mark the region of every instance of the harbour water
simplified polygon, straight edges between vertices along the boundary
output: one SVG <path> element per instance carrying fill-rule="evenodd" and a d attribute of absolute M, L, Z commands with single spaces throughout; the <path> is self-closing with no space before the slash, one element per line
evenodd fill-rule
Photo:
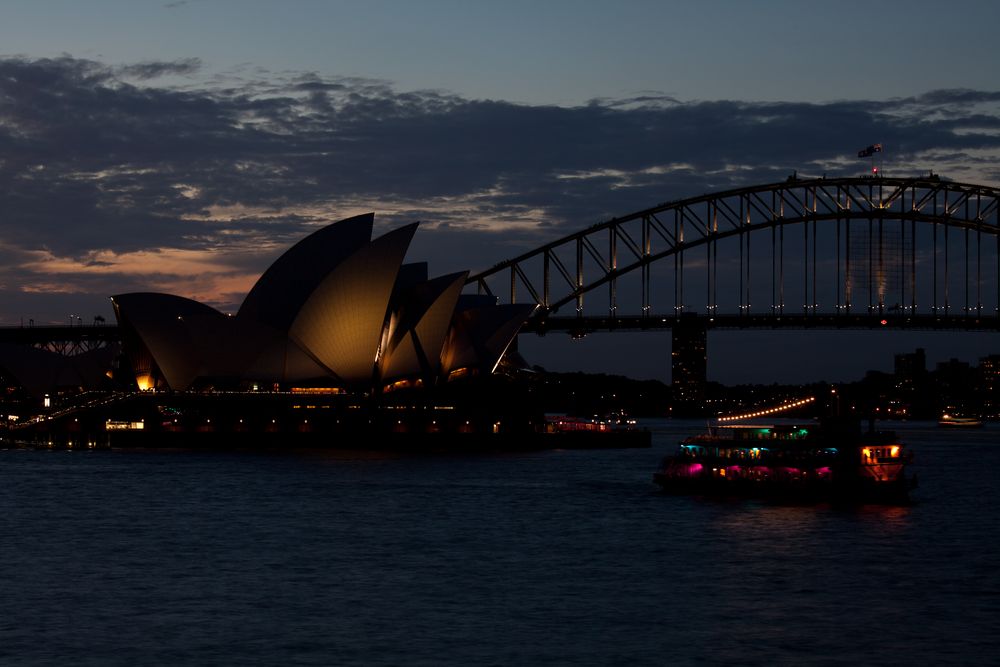
<path fill-rule="evenodd" d="M 893 425 L 915 453 L 920 486 L 909 507 L 786 506 L 751 500 L 717 500 L 661 495 L 650 481 L 659 459 L 703 423 L 655 422 L 653 449 L 537 452 L 502 455 L 413 457 L 320 452 L 296 454 L 127 450 L 81 451 L 0 450 L 0 661 L 2 665 L 267 664 L 419 665 L 624 664 L 979 664 L 1000 662 L 1000 440 L 996 424 L 979 431 L 946 431 L 929 424 Z"/>

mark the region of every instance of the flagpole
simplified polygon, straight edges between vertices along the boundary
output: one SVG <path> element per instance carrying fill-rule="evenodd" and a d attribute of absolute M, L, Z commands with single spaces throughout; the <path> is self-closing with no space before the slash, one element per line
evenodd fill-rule
<path fill-rule="evenodd" d="M 879 175 L 883 165 L 883 156 L 880 155 L 880 160 L 878 168 L 876 168 L 874 158 L 875 153 L 883 153 L 883 145 L 880 143 L 870 145 L 864 149 L 858 151 L 858 158 L 869 157 L 870 159 L 870 176 L 874 177 Z"/>

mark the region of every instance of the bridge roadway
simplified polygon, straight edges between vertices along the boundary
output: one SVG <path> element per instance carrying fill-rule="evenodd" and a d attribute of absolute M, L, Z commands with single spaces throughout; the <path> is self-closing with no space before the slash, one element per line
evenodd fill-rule
<path fill-rule="evenodd" d="M 599 317 L 589 316 L 553 316 L 531 319 L 522 328 L 521 333 L 543 335 L 550 332 L 582 335 L 604 331 L 627 331 L 668 330 L 688 324 L 709 329 L 813 329 L 826 330 L 851 329 L 943 330 L 968 331 L 1000 331 L 1000 318 L 994 315 L 977 317 L 974 313 L 941 315 L 913 315 L 890 312 L 881 314 L 800 314 L 716 315 L 712 317 L 698 314 Z M 0 327 L 0 343 L 48 346 L 56 343 L 100 345 L 120 341 L 119 328 L 114 324 L 99 325 L 45 325 Z"/>
<path fill-rule="evenodd" d="M 670 330 L 690 326 L 701 329 L 779 329 L 816 330 L 862 329 L 984 331 L 1000 331 L 1000 317 L 970 314 L 916 315 L 893 313 L 873 314 L 732 315 L 718 314 L 711 317 L 699 314 L 687 313 L 681 315 L 611 316 L 553 316 L 531 319 L 520 329 L 522 334 L 566 333 L 577 336 L 606 331 Z M 113 324 L 101 325 L 46 325 L 23 327 L 0 327 L 0 343 L 31 345 L 50 348 L 54 345 L 94 347 L 120 341 L 119 328 Z M 60 351 L 74 353 L 79 350 L 65 349 Z"/>
<path fill-rule="evenodd" d="M 716 315 L 711 317 L 696 314 L 603 317 L 575 316 L 536 318 L 527 322 L 520 332 L 542 335 L 552 332 L 582 335 L 604 331 L 617 331 L 669 330 L 687 325 L 708 329 L 816 329 L 823 330 L 858 329 L 1000 331 L 1000 318 L 995 316 L 955 315 L 914 315 L 893 313 L 826 315 L 817 314 L 797 315 Z"/>
<path fill-rule="evenodd" d="M 26 345 L 43 348 L 62 354 L 73 355 L 119 341 L 120 337 L 118 326 L 114 324 L 94 325 L 40 325 L 0 327 L 0 343 Z"/>

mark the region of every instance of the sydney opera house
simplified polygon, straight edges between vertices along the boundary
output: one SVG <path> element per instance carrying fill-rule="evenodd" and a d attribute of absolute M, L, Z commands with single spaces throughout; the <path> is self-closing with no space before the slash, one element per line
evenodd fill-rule
<path fill-rule="evenodd" d="M 121 335 L 123 351 L 140 390 L 294 390 L 300 388 L 361 395 L 379 394 L 406 387 L 429 387 L 465 377 L 492 373 L 534 307 L 529 305 L 497 305 L 492 297 L 461 294 L 468 273 L 429 277 L 426 263 L 402 263 L 418 224 L 407 225 L 372 240 L 374 214 L 364 214 L 323 227 L 294 245 L 276 260 L 257 281 L 233 316 L 193 300 L 163 293 L 129 293 L 112 297 Z"/>
<path fill-rule="evenodd" d="M 610 437 L 604 432 L 553 432 L 528 390 L 523 392 L 512 378 L 495 372 L 535 305 L 498 305 L 493 296 L 463 295 L 467 272 L 430 277 L 425 263 L 403 263 L 417 224 L 405 226 L 372 239 L 374 214 L 365 214 L 325 226 L 291 247 L 264 272 L 233 315 L 190 299 L 162 293 L 131 293 L 112 296 L 120 344 L 69 357 L 36 350 L 30 355 L 7 354 L 21 364 L 4 364 L 4 348 L 0 345 L 0 376 L 17 376 L 22 391 L 35 396 L 59 386 L 41 412 L 30 408 L 31 399 L 9 406 L 7 419 L 0 419 L 0 441 L 32 446 L 99 447 L 303 447 L 417 450 L 531 449 L 553 447 L 634 446 L 636 432 Z M 118 359 L 111 373 L 106 372 L 112 356 Z M 643 435 L 639 446 L 648 446 L 648 432 Z"/>

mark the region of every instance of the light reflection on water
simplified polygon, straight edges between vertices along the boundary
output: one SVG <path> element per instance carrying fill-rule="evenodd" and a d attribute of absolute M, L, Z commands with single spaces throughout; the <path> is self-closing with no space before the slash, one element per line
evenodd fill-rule
<path fill-rule="evenodd" d="M 654 450 L 548 452 L 495 456 L 412 457 L 359 453 L 33 452 L 0 451 L 0 664 L 125 664 L 145 663 L 456 664 L 873 663 L 973 663 L 1000 650 L 1000 589 L 996 540 L 1000 501 L 992 473 L 1000 462 L 1000 447 L 986 432 L 959 434 L 907 425 L 902 436 L 916 451 L 921 486 L 911 507 L 781 506 L 758 501 L 722 501 L 660 495 L 649 481 L 658 460 L 699 423 L 658 423 Z"/>

